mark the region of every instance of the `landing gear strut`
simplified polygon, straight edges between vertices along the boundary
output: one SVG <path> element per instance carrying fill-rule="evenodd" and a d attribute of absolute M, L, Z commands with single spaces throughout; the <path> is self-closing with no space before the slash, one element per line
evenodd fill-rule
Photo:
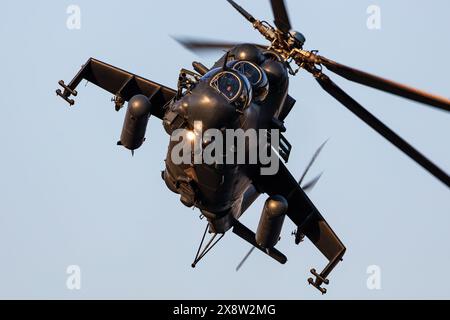
<path fill-rule="evenodd" d="M 209 226 L 209 224 L 207 224 L 201 241 L 199 246 L 194 260 L 192 264 L 191 265 L 192 268 L 195 268 L 196 264 L 217 244 L 223 237 L 225 233 L 220 234 L 219 238 L 216 241 L 215 238 L 217 237 L 218 233 L 214 233 L 210 240 L 208 242 L 202 250 L 203 243 L 205 239 Z"/>

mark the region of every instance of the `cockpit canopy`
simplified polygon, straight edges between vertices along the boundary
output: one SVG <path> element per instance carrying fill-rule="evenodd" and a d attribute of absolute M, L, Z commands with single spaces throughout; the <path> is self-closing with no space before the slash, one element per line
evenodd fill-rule
<path fill-rule="evenodd" d="M 227 64 L 227 66 L 237 71 L 246 77 L 249 81 L 252 86 L 253 95 L 253 99 L 258 102 L 263 101 L 266 97 L 268 93 L 269 89 L 269 84 L 267 76 L 263 70 L 256 64 L 252 62 L 243 60 L 239 60 L 237 61 L 232 61 Z"/>
<path fill-rule="evenodd" d="M 242 60 L 235 60 L 227 63 L 226 69 L 216 68 L 211 70 L 201 78 L 213 88 L 223 96 L 231 103 L 236 105 L 236 107 L 242 110 L 246 108 L 252 100 L 259 102 L 263 101 L 267 96 L 269 89 L 269 84 L 267 76 L 262 68 L 253 62 Z"/>
<path fill-rule="evenodd" d="M 216 68 L 207 73 L 202 79 L 209 81 L 209 85 L 221 94 L 231 103 L 235 104 L 237 108 L 242 110 L 246 108 L 250 103 L 252 99 L 252 87 L 247 78 L 234 70 L 222 70 L 222 68 Z"/>
<path fill-rule="evenodd" d="M 242 82 L 237 75 L 233 73 L 225 71 L 226 72 L 221 72 L 212 78 L 210 85 L 216 89 L 220 92 L 230 101 L 234 101 L 239 95 L 242 90 Z"/>

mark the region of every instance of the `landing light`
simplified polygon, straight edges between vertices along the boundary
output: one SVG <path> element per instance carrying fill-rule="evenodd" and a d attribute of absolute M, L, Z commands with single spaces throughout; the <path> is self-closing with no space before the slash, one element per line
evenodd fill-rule
<path fill-rule="evenodd" d="M 194 141 L 196 137 L 195 133 L 192 131 L 187 131 L 186 136 L 189 141 Z"/>

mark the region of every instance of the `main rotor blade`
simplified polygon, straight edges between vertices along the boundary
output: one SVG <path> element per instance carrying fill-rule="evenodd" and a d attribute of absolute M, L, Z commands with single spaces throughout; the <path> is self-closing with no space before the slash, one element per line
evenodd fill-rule
<path fill-rule="evenodd" d="M 319 58 L 321 63 L 328 69 L 333 72 L 351 81 L 358 83 L 403 97 L 409 99 L 429 105 L 443 110 L 450 111 L 450 99 L 431 94 L 396 82 L 373 75 L 341 64 L 321 56 Z"/>
<path fill-rule="evenodd" d="M 236 10 L 244 16 L 247 20 L 253 24 L 256 20 L 252 15 L 240 6 L 235 2 L 232 0 L 227 0 Z"/>
<path fill-rule="evenodd" d="M 180 37 L 171 37 L 185 48 L 191 51 L 196 52 L 204 52 L 214 50 L 229 50 L 234 47 L 241 43 L 230 42 L 224 41 L 212 41 L 196 39 Z M 262 45 L 258 44 L 253 44 L 266 50 L 267 46 Z"/>
<path fill-rule="evenodd" d="M 194 51 L 208 50 L 221 49 L 229 49 L 236 45 L 236 43 L 229 42 L 223 41 L 211 41 L 195 39 L 192 39 L 180 37 L 173 37 L 173 39 L 187 49 Z"/>
<path fill-rule="evenodd" d="M 324 141 L 316 151 L 308 164 L 300 179 L 298 183 L 301 185 L 302 182 L 312 165 L 315 161 L 319 155 L 325 145 L 328 141 L 328 139 L 325 141 Z"/>
<path fill-rule="evenodd" d="M 247 259 L 251 254 L 255 248 L 254 245 L 247 253 L 238 265 L 237 264 L 236 271 L 238 271 L 240 269 Z"/>
<path fill-rule="evenodd" d="M 277 28 L 283 32 L 286 33 L 290 31 L 291 30 L 291 26 L 284 1 L 282 0 L 271 0 L 271 4 L 274 16 L 274 22 Z"/>
<path fill-rule="evenodd" d="M 450 187 L 450 177 L 443 171 L 412 146 L 393 131 L 373 115 L 335 84 L 329 77 L 324 74 L 320 74 L 316 79 L 324 90 L 328 92 L 332 96 L 363 121 L 406 154 L 417 163 L 442 182 L 448 187 Z"/>

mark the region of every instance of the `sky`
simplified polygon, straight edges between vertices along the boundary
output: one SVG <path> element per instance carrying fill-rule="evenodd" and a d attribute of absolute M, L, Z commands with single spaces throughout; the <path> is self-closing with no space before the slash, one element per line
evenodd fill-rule
<path fill-rule="evenodd" d="M 323 296 L 306 282 L 311 267 L 321 270 L 327 262 L 309 241 L 296 246 L 290 232 L 296 227 L 286 220 L 278 248 L 288 256 L 287 265 L 281 265 L 256 250 L 238 273 L 235 268 L 250 246 L 230 232 L 193 270 L 191 265 L 205 225 L 198 211 L 184 207 L 177 196 L 169 191 L 160 177 L 169 138 L 158 119 L 150 118 L 146 141 L 133 157 L 116 143 L 120 135 L 125 110 L 115 112 L 110 94 L 90 84 L 80 84 L 75 106 L 71 108 L 54 94 L 59 79 L 69 82 L 90 56 L 174 88 L 179 70 L 198 60 L 209 66 L 221 55 L 220 51 L 201 57 L 184 49 L 170 36 L 186 36 L 242 42 L 265 42 L 225 0 L 167 1 L 48 1 L 2 1 L 1 37 L 0 118 L 1 155 L 0 162 L 0 299 L 282 299 L 450 299 L 450 278 L 445 276 L 450 266 L 450 193 L 446 187 L 373 131 L 324 92 L 308 74 L 301 72 L 290 80 L 290 93 L 298 102 L 286 121 L 287 137 L 293 146 L 288 166 L 295 176 L 300 176 L 315 149 L 326 139 L 330 139 L 310 174 L 325 173 L 309 196 L 347 247 L 345 258 L 331 274 L 327 295 Z M 397 0 L 305 1 L 287 0 L 292 25 L 306 35 L 305 49 L 320 49 L 320 54 L 345 64 L 444 96 L 450 96 L 448 76 L 450 69 L 450 2 L 444 0 L 422 1 Z M 328 73 L 347 92 L 446 171 L 450 173 L 450 114 L 355 84 Z M 268 1 L 240 0 L 240 4 L 259 19 L 273 21 Z M 263 195 L 242 217 L 242 222 L 255 231 L 265 198 Z M 368 9 L 373 4 L 381 10 L 380 29 L 368 29 Z M 67 28 L 68 8 L 71 4 L 80 9 L 80 29 Z M 76 266 L 79 287 L 70 286 L 71 266 Z"/>

